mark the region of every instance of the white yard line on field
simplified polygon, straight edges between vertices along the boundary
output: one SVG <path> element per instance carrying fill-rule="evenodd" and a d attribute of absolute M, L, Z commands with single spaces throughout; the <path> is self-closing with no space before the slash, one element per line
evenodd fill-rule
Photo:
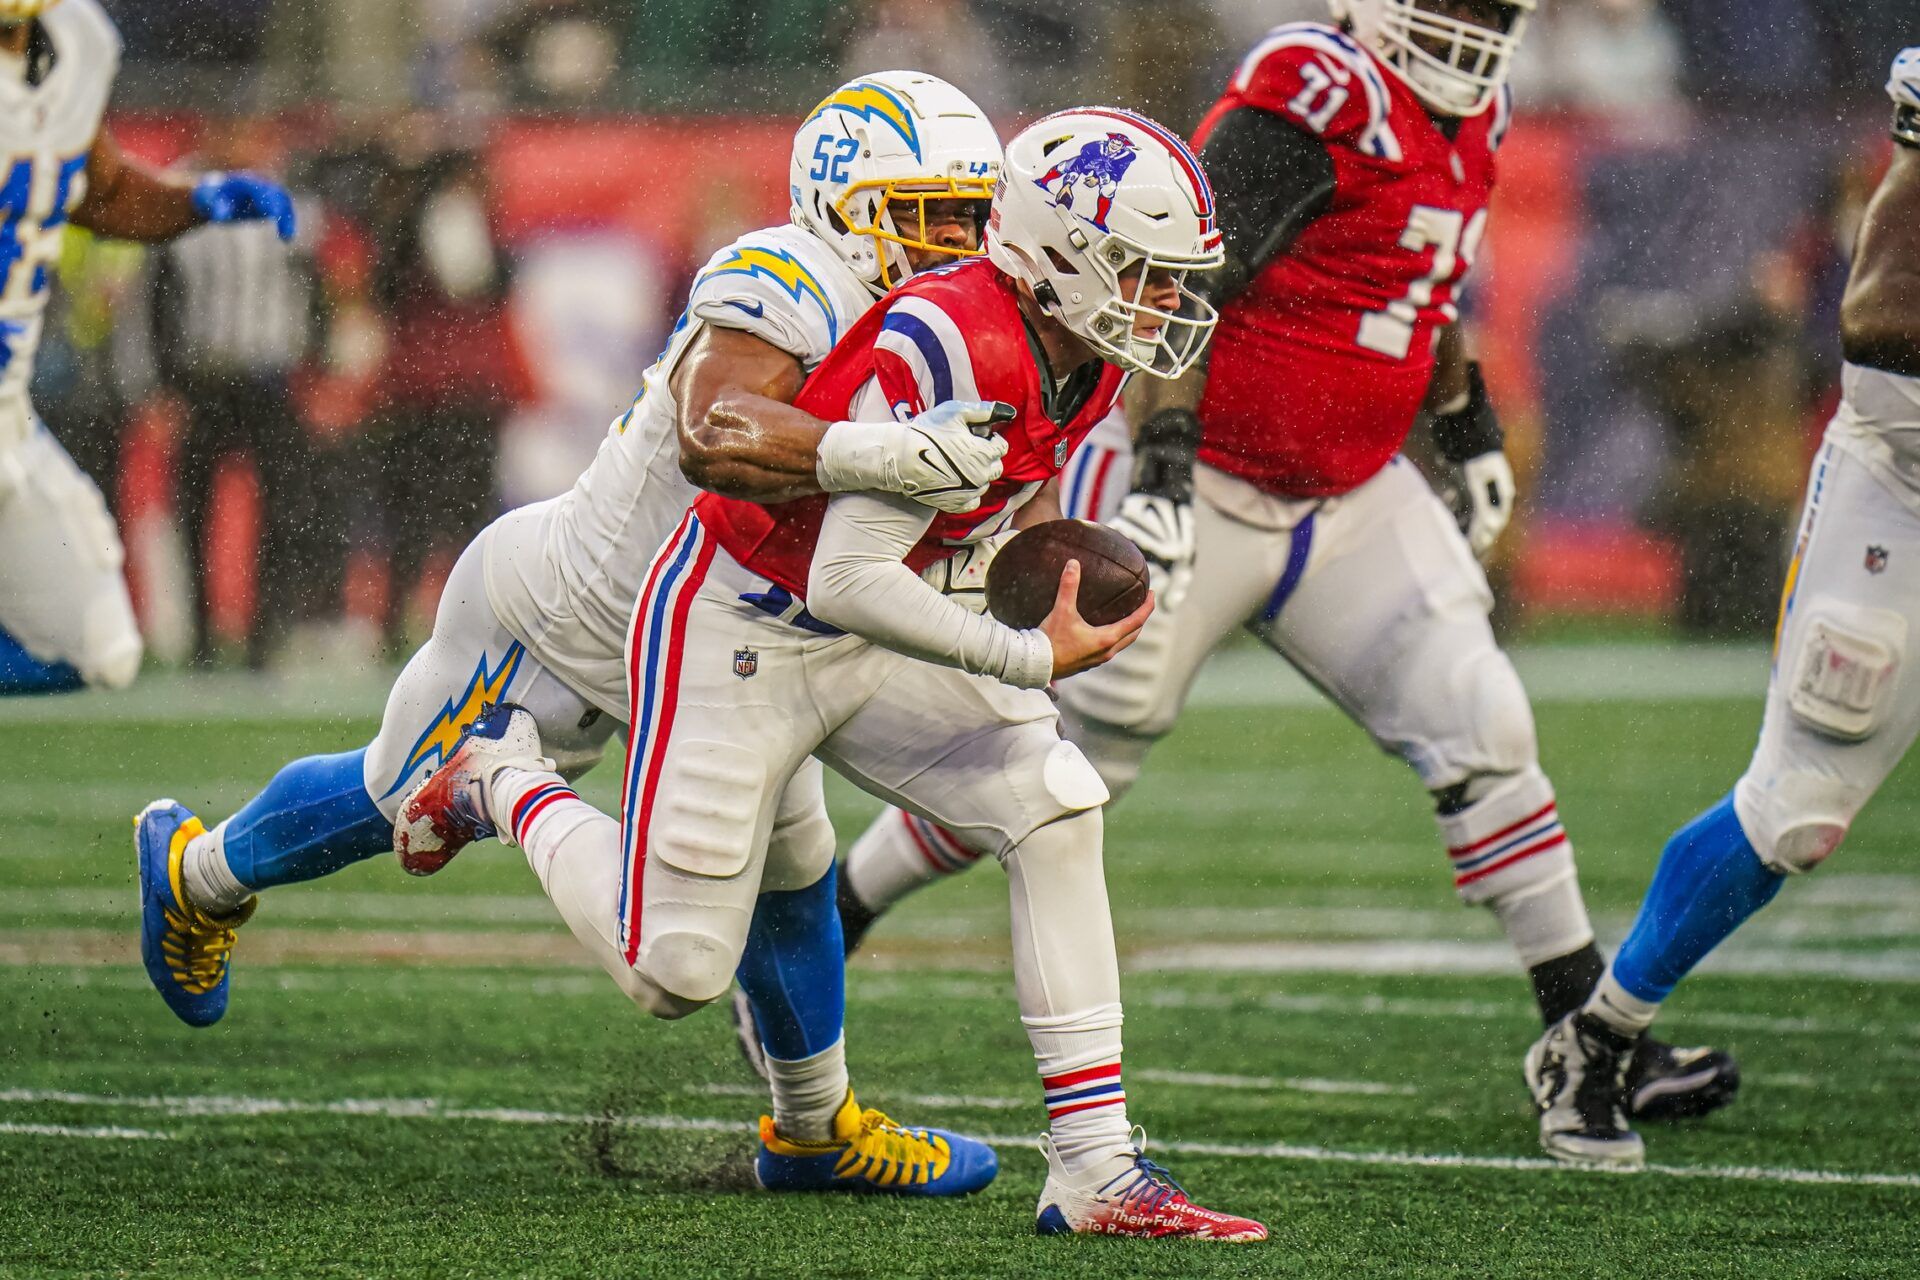
<path fill-rule="evenodd" d="M 1130 954 L 1126 967 L 1135 972 L 1196 971 L 1246 973 L 1322 972 L 1389 975 L 1474 975 L 1512 972 L 1515 963 L 1510 945 L 1504 942 L 1410 941 L 1371 940 L 1323 942 L 1230 942 L 1151 948 Z M 1704 963 L 1701 972 L 1755 976 L 1829 977 L 1878 982 L 1920 982 L 1920 950 L 1910 948 L 1855 952 L 1739 945 L 1717 952 Z"/>
<path fill-rule="evenodd" d="M 1288 1078 L 1143 1069 L 1127 1072 L 1130 1078 L 1156 1083 L 1262 1091 L 1286 1091 L 1329 1095 L 1400 1096 L 1415 1095 L 1420 1091 L 1414 1086 L 1364 1081 L 1353 1081 L 1312 1078 Z"/>
<path fill-rule="evenodd" d="M 0 1103 L 51 1104 L 150 1110 L 183 1118 L 248 1117 L 289 1114 L 320 1114 L 344 1117 L 535 1125 L 607 1124 L 639 1129 L 747 1134 L 755 1127 L 744 1121 L 661 1115 L 598 1115 L 505 1107 L 453 1108 L 433 1098 L 309 1100 L 227 1096 L 178 1097 L 105 1095 L 21 1088 L 0 1090 Z M 1482 1170 L 1504 1172 L 1608 1172 L 1569 1168 L 1544 1158 L 1382 1151 L 1360 1151 L 1285 1143 L 1239 1144 L 1176 1140 L 1155 1142 L 1156 1151 L 1230 1158 L 1396 1167 Z M 1646 1173 L 1680 1178 L 1838 1186 L 1875 1186 L 1920 1189 L 1920 1174 L 1798 1169 L 1792 1167 L 1648 1165 Z M 1032 1149 L 1034 1135 L 973 1134 L 977 1139 L 1005 1149 Z M 35 1130 L 53 1130 L 60 1126 L 37 1126 Z"/>
<path fill-rule="evenodd" d="M 934 1094 L 906 1094 L 876 1091 L 874 1096 L 906 1105 L 942 1109 L 1014 1110 L 1035 1107 L 1038 1095 L 1025 1098 L 998 1096 Z M 767 1086 L 723 1083 L 713 1083 L 701 1086 L 694 1091 L 705 1095 L 724 1097 L 744 1097 L 764 1100 L 767 1096 Z"/>
<path fill-rule="evenodd" d="M 164 1132 L 108 1126 L 86 1127 L 25 1123 L 0 1122 L 0 1135 L 17 1135 L 105 1140 L 171 1140 L 175 1135 Z"/>

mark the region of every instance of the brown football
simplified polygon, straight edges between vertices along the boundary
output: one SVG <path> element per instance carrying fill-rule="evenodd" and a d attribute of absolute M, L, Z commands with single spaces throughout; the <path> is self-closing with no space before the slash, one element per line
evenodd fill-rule
<path fill-rule="evenodd" d="M 1061 575 L 1070 560 L 1079 560 L 1082 572 L 1077 602 L 1082 617 L 1094 625 L 1107 625 L 1125 618 L 1141 605 L 1150 590 L 1146 559 L 1130 540 L 1101 524 L 1063 518 L 1025 528 L 995 555 L 989 567 L 985 594 L 992 615 L 1017 629 L 1037 626 L 1051 610 Z"/>

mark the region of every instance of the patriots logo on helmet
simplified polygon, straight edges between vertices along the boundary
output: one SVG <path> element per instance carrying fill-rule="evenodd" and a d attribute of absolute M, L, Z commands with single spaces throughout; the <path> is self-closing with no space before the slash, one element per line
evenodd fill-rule
<path fill-rule="evenodd" d="M 1106 220 L 1120 183 L 1138 155 L 1137 143 L 1127 133 L 1116 131 L 1107 133 L 1105 138 L 1087 142 L 1072 158 L 1050 169 L 1035 182 L 1053 197 L 1056 206 L 1068 209 L 1103 231 L 1107 230 Z M 1097 191 L 1097 203 L 1091 218 L 1076 206 L 1076 191 L 1083 187 Z"/>

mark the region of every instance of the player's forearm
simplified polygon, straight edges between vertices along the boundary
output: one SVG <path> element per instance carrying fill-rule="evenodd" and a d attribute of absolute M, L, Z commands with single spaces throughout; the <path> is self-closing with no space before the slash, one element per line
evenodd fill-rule
<path fill-rule="evenodd" d="M 1434 375 L 1423 407 L 1427 413 L 1438 415 L 1456 413 L 1466 406 L 1470 391 L 1466 344 L 1459 324 L 1451 324 L 1440 331 L 1435 349 L 1436 361 Z"/>
<path fill-rule="evenodd" d="M 931 587 L 901 561 L 930 522 L 930 513 L 907 500 L 872 494 L 844 494 L 831 502 L 818 540 L 808 582 L 807 608 L 819 620 L 907 656 L 988 676 L 1022 688 L 1043 688 L 1052 677 L 1052 646 L 1042 631 L 1017 631 L 986 615 L 974 614 Z"/>
<path fill-rule="evenodd" d="M 105 236 L 150 243 L 170 240 L 204 221 L 193 205 L 192 178 L 165 173 L 124 155 L 104 132 L 96 140 L 87 162 L 88 192 L 70 218 L 75 224 Z"/>
<path fill-rule="evenodd" d="M 1893 164 L 1865 212 L 1856 248 L 1854 269 L 1842 301 L 1841 319 L 1843 353 L 1850 362 L 1908 376 L 1920 376 L 1920 148 L 1897 146 Z"/>
<path fill-rule="evenodd" d="M 681 432 L 681 464 L 684 475 L 699 488 L 722 495 L 763 504 L 787 502 L 823 492 L 818 472 L 820 448 L 830 424 L 789 404 L 746 392 L 732 392 L 715 401 L 700 420 Z"/>

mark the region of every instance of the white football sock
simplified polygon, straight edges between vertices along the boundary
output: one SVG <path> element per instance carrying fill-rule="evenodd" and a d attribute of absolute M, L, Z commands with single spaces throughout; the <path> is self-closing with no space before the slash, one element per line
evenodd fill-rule
<path fill-rule="evenodd" d="M 942 828 L 900 810 L 888 808 L 873 821 L 848 852 L 841 873 L 859 902 L 877 912 L 883 911 L 921 887 L 972 867 L 982 855 Z"/>
<path fill-rule="evenodd" d="M 209 915 L 220 917 L 231 915 L 255 894 L 255 890 L 238 880 L 231 870 L 224 848 L 225 819 L 210 830 L 190 840 L 182 857 L 182 883 L 189 901 Z"/>
<path fill-rule="evenodd" d="M 771 1085 L 775 1126 L 780 1136 L 794 1142 L 826 1142 L 834 1139 L 834 1118 L 845 1101 L 850 1087 L 845 1058 L 844 1035 L 829 1048 L 802 1060 L 782 1060 L 767 1054 L 766 1061 Z"/>
<path fill-rule="evenodd" d="M 1631 1036 L 1638 1036 L 1649 1028 L 1659 1012 L 1660 1004 L 1643 1000 L 1627 992 L 1615 979 L 1613 969 L 1611 964 L 1581 1011 L 1594 1017 L 1616 1030 Z"/>
<path fill-rule="evenodd" d="M 1091 809 L 1040 828 L 1004 859 L 1010 883 L 1015 982 L 1020 1008 L 1047 1095 L 1051 1132 L 1061 1163 L 1070 1175 L 1104 1181 L 1127 1169 L 1133 1158 L 1120 1067 L 1122 1043 L 1117 956 L 1102 866 L 1102 823 L 1100 811 Z"/>
<path fill-rule="evenodd" d="M 1585 948 L 1595 938 L 1573 866 L 1567 865 L 1546 881 L 1521 887 L 1492 898 L 1486 903 L 1500 921 L 1525 969 Z"/>

